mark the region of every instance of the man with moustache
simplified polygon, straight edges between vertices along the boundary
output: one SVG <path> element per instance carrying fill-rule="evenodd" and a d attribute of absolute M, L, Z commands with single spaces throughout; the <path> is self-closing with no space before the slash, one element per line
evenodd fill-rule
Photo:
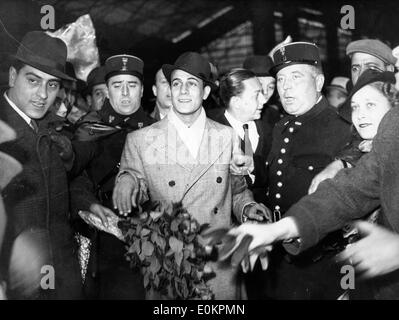
<path fill-rule="evenodd" d="M 144 63 L 140 58 L 130 55 L 123 54 L 110 57 L 105 61 L 105 79 L 108 91 L 108 97 L 100 111 L 89 114 L 82 122 L 76 133 L 76 140 L 90 144 L 86 150 L 92 150 L 91 145 L 95 145 L 94 151 L 86 155 L 86 171 L 72 182 L 71 186 L 73 213 L 76 218 L 79 210 L 90 211 L 101 219 L 105 226 L 107 222 L 107 215 L 112 213 L 112 191 L 126 137 L 129 132 L 142 128 L 155 122 L 141 107 L 141 100 L 143 93 L 143 73 Z M 139 271 L 133 271 L 124 257 L 125 250 L 123 242 L 105 232 L 99 231 L 93 239 L 94 243 L 91 253 L 85 286 L 87 297 L 99 299 L 144 299 L 144 290 L 141 276 Z M 77 228 L 84 234 L 86 233 L 81 224 L 81 220 L 77 218 Z M 81 162 L 80 166 L 85 166 Z"/>
<path fill-rule="evenodd" d="M 166 117 L 153 125 L 128 135 L 113 196 L 115 206 L 124 213 L 130 212 L 131 208 L 149 197 L 151 201 L 180 202 L 200 224 L 208 223 L 212 226 L 230 226 L 232 222 L 232 211 L 239 222 L 248 218 L 256 220 L 256 215 L 266 215 L 266 208 L 254 201 L 251 192 L 247 189 L 243 176 L 230 176 L 230 163 L 234 152 L 237 151 L 238 145 L 233 143 L 234 137 L 233 129 L 206 118 L 203 102 L 209 95 L 213 84 L 209 62 L 199 54 L 194 52 L 187 52 L 178 57 L 174 65 L 164 65 L 162 69 L 171 86 L 171 93 L 173 106 Z M 216 263 L 211 263 L 217 276 L 208 282 L 217 299 L 237 299 L 236 269 L 222 267 Z M 143 194 L 148 196 L 142 198 Z"/>
<path fill-rule="evenodd" d="M 277 89 L 284 109 L 289 115 L 280 120 L 274 128 L 272 146 L 267 161 L 268 182 L 267 205 L 273 212 L 273 220 L 278 222 L 289 208 L 307 193 L 308 188 L 314 176 L 333 160 L 335 155 L 347 142 L 350 136 L 348 124 L 340 118 L 321 93 L 324 81 L 318 47 L 314 44 L 305 42 L 294 42 L 280 46 L 273 54 L 274 65 L 270 72 L 276 76 Z M 265 274 L 267 278 L 260 298 L 277 299 L 333 299 L 339 296 L 339 271 L 335 269 L 335 265 L 331 258 L 334 245 L 338 238 L 333 234 L 322 243 L 299 257 L 293 258 L 287 255 L 281 247 L 277 245 L 271 253 L 269 268 Z"/>
<path fill-rule="evenodd" d="M 170 87 L 168 82 L 162 70 L 163 69 L 159 69 L 156 74 L 155 79 L 155 83 L 152 87 L 153 94 L 156 98 L 155 106 L 154 109 L 150 115 L 153 118 L 158 121 L 164 118 L 167 114 L 172 106 Z"/>
<path fill-rule="evenodd" d="M 3 275 L 6 275 L 6 281 L 26 271 L 31 285 L 28 296 L 20 291 L 16 283 L 9 282 L 7 296 L 12 299 L 77 299 L 81 297 L 81 281 L 73 233 L 68 220 L 69 214 L 69 200 L 68 183 L 65 169 L 57 148 L 47 128 L 47 124 L 42 120 L 49 108 L 54 102 L 63 80 L 74 80 L 65 73 L 65 67 L 67 55 L 67 47 L 62 40 L 50 36 L 40 31 L 33 31 L 26 34 L 23 38 L 9 70 L 9 89 L 1 96 L 0 119 L 16 131 L 16 140 L 1 144 L 0 150 L 18 160 L 24 169 L 1 191 L 8 219 L 0 261 Z M 32 251 L 40 251 L 37 260 L 29 262 L 34 265 L 36 261 L 44 261 L 44 264 L 53 268 L 52 280 L 54 284 L 47 289 L 39 285 L 44 275 L 41 272 L 41 266 L 35 266 L 37 270 L 30 265 L 20 266 L 24 270 L 19 269 L 9 274 L 11 248 L 18 235 L 27 232 L 37 241 L 38 246 L 32 247 Z M 19 285 L 25 279 L 15 279 Z M 17 252 L 16 256 L 22 259 L 21 252 Z M 33 284 L 32 279 L 38 280 Z"/>

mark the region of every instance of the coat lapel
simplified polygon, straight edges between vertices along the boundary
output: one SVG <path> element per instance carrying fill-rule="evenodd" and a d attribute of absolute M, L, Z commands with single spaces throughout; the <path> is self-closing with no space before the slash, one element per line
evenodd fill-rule
<path fill-rule="evenodd" d="M 204 174 L 216 163 L 222 154 L 227 148 L 231 147 L 232 142 L 230 135 L 222 130 L 217 128 L 216 125 L 207 118 L 205 128 L 196 161 L 196 164 L 192 171 L 188 182 L 182 198 L 183 199 L 187 193 Z M 215 134 L 218 131 L 221 135 Z"/>

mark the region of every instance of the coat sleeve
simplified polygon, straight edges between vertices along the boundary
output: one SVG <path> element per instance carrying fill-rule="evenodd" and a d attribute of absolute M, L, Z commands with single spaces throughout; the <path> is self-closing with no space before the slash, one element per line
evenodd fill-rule
<path fill-rule="evenodd" d="M 140 197 L 139 195 L 140 202 L 144 202 L 149 199 L 148 196 L 148 186 L 145 175 L 143 163 L 140 153 L 138 142 L 141 139 L 138 135 L 138 131 L 128 134 L 122 154 L 121 159 L 120 165 L 119 172 L 115 181 L 117 182 L 120 176 L 127 173 L 131 175 L 135 181 L 136 185 L 140 185 Z"/>
<path fill-rule="evenodd" d="M 316 244 L 330 232 L 338 229 L 355 219 L 360 219 L 383 204 L 381 197 L 390 197 L 383 191 L 394 192 L 399 168 L 396 164 L 399 157 L 399 142 L 398 137 L 399 133 L 399 111 L 391 109 L 380 124 L 378 132 L 373 142 L 373 148 L 370 153 L 364 155 L 358 162 L 355 168 L 341 170 L 335 178 L 326 180 L 320 184 L 316 192 L 303 198 L 287 211 L 287 216 L 292 216 L 295 220 L 299 230 L 300 240 L 285 245 L 286 250 L 293 254 L 297 254 Z"/>

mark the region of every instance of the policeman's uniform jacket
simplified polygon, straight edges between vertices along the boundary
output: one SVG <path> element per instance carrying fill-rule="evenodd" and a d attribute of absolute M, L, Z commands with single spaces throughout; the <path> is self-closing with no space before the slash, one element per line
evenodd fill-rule
<path fill-rule="evenodd" d="M 71 190 L 73 215 L 77 217 L 78 210 L 89 210 L 91 203 L 100 203 L 105 206 L 112 209 L 112 193 L 114 184 L 127 134 L 132 131 L 139 129 L 155 122 L 141 107 L 131 115 L 120 115 L 112 107 L 108 99 L 106 100 L 102 109 L 85 117 L 76 131 L 76 140 L 87 144 L 87 154 L 79 156 L 80 162 L 78 168 L 85 167 L 87 175 L 79 175 L 71 184 Z M 89 264 L 89 276 L 99 272 L 100 285 L 96 292 L 88 289 L 88 298 L 113 299 L 144 299 L 144 293 L 140 275 L 133 273 L 124 257 L 125 250 L 123 242 L 104 232 L 98 232 L 98 237 L 93 239 L 98 242 L 97 252 L 94 251 L 93 246 Z M 80 232 L 85 233 L 78 218 L 77 228 Z M 86 281 L 89 288 L 91 279 L 87 276 Z M 91 145 L 95 144 L 94 153 Z"/>
<path fill-rule="evenodd" d="M 333 108 L 328 103 L 324 96 L 313 108 L 303 115 L 299 116 L 286 116 L 277 123 L 274 129 L 272 147 L 266 162 L 268 174 L 268 189 L 267 204 L 272 211 L 275 220 L 279 220 L 291 206 L 307 194 L 312 179 L 330 163 L 334 160 L 335 156 L 350 139 L 350 126 L 338 116 Z M 332 234 L 316 247 L 295 258 L 286 254 L 280 246 L 276 247 L 272 253 L 266 284 L 266 295 L 271 298 L 280 299 L 330 299 L 338 296 L 340 274 L 334 262 L 329 259 L 324 259 L 326 252 L 330 252 L 340 237 L 336 234 Z"/>

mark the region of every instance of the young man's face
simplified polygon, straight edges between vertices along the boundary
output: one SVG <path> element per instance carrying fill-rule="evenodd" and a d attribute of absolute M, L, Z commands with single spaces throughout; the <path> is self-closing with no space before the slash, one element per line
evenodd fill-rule
<path fill-rule="evenodd" d="M 369 54 L 361 52 L 355 52 L 351 58 L 351 75 L 352 83 L 355 84 L 362 73 L 367 69 L 371 69 L 381 71 L 388 71 L 388 65 L 384 63 L 381 59 Z"/>
<path fill-rule="evenodd" d="M 93 86 L 91 96 L 91 109 L 95 111 L 101 110 L 102 107 L 104 103 L 106 96 L 107 98 L 108 91 L 107 87 L 105 83 L 101 84 L 98 84 Z"/>
<path fill-rule="evenodd" d="M 204 86 L 203 80 L 193 75 L 182 70 L 176 69 L 178 70 L 173 71 L 171 77 L 171 89 L 172 101 L 174 109 L 178 114 L 185 115 L 192 115 L 196 113 L 201 109 L 203 100 L 207 98 L 210 92 L 210 86 Z"/>
<path fill-rule="evenodd" d="M 123 74 L 119 74 L 121 75 L 116 75 L 110 78 L 107 83 L 108 90 L 108 94 L 111 105 L 116 112 L 122 115 L 129 115 L 135 113 L 139 108 L 141 104 L 141 100 L 143 93 L 143 87 L 141 82 L 139 78 L 133 75 Z"/>
<path fill-rule="evenodd" d="M 244 91 L 240 95 L 236 97 L 237 105 L 238 108 L 236 114 L 239 118 L 240 121 L 245 122 L 260 119 L 263 106 L 266 102 L 265 98 L 262 91 L 262 87 L 258 79 L 255 77 L 243 81 Z"/>
<path fill-rule="evenodd" d="M 14 67 L 10 67 L 9 74 L 9 87 L 8 96 L 22 112 L 24 112 L 30 119 L 39 119 L 43 117 L 49 108 L 54 102 L 60 87 L 60 79 L 28 65 L 24 65 L 18 72 Z"/>
<path fill-rule="evenodd" d="M 284 109 L 289 114 L 298 116 L 303 114 L 310 110 L 315 105 L 320 94 L 320 92 L 324 82 L 324 76 L 320 75 L 315 76 L 312 71 L 311 66 L 303 64 L 295 64 L 286 67 L 279 71 L 278 72 L 276 78 L 278 92 Z"/>
<path fill-rule="evenodd" d="M 170 86 L 162 71 L 163 70 L 159 70 L 156 75 L 156 81 L 152 88 L 153 92 L 153 93 L 156 97 L 156 103 L 158 107 L 165 111 L 167 111 L 171 108 L 172 104 L 171 93 Z"/>

